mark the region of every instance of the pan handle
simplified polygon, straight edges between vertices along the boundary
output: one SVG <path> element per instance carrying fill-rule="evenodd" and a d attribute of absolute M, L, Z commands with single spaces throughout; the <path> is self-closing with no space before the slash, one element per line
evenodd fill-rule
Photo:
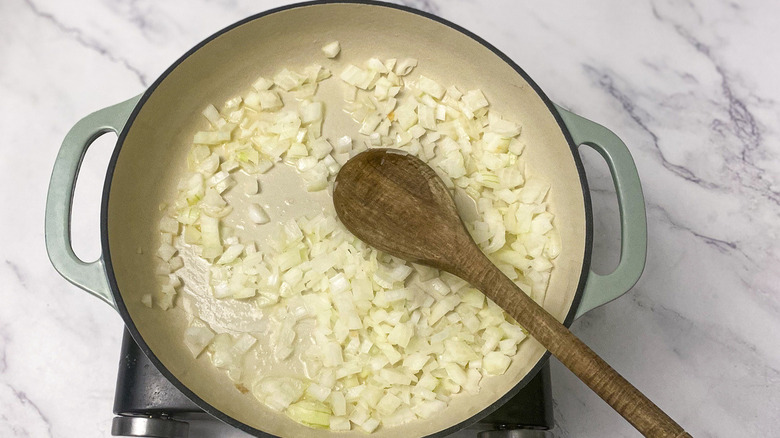
<path fill-rule="evenodd" d="M 76 180 L 84 157 L 89 146 L 99 137 L 108 132 L 121 132 L 140 97 L 136 96 L 124 102 L 102 109 L 83 118 L 73 126 L 64 139 L 53 168 L 47 196 L 45 216 L 45 238 L 48 255 L 54 267 L 66 280 L 96 296 L 110 305 L 116 308 L 106 276 L 103 256 L 92 262 L 84 262 L 75 255 L 71 243 L 71 214 L 73 195 Z"/>
<path fill-rule="evenodd" d="M 576 318 L 593 309 L 617 298 L 625 293 L 634 286 L 645 268 L 647 245 L 647 225 L 645 205 L 640 181 L 636 166 L 625 143 L 611 131 L 603 126 L 575 114 L 556 105 L 558 111 L 576 144 L 589 146 L 598 152 L 607 162 L 615 187 L 618 200 L 621 228 L 621 251 L 619 264 L 611 274 L 601 275 L 589 272 L 583 296 L 576 314 Z"/>

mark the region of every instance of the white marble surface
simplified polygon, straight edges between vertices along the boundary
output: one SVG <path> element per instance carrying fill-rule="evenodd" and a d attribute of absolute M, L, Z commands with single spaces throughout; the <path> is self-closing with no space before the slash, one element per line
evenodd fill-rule
<path fill-rule="evenodd" d="M 586 315 L 573 325 L 573 331 L 696 436 L 777 436 L 780 425 L 780 256 L 778 245 L 780 202 L 780 3 L 766 1 L 664 0 L 577 2 L 442 0 L 406 3 L 443 16 L 486 38 L 520 64 L 554 101 L 613 129 L 629 145 L 642 177 L 648 209 L 650 243 L 646 271 L 637 286 L 624 297 Z M 155 2 L 151 0 L 3 0 L 0 4 L 0 231 L 0 437 L 108 437 L 122 323 L 114 310 L 65 282 L 48 263 L 43 242 L 43 210 L 50 169 L 64 134 L 82 115 L 142 92 L 175 58 L 210 34 L 234 21 L 284 2 L 239 0 Z M 556 437 L 630 437 L 638 434 L 555 361 L 553 367 Z M 595 266 L 603 271 L 613 265 L 618 249 L 614 189 L 597 154 L 585 151 L 596 210 Z M 96 256 L 100 184 L 113 139 L 101 139 L 83 171 L 84 193 L 78 195 L 74 235 L 82 254 Z"/>

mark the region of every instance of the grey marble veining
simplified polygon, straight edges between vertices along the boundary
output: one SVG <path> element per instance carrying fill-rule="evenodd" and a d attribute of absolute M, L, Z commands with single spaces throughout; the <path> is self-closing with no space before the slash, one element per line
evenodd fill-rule
<path fill-rule="evenodd" d="M 638 284 L 625 296 L 589 313 L 573 324 L 573 331 L 695 436 L 777 436 L 780 425 L 780 220 L 780 3 L 763 1 L 665 0 L 578 2 L 443 0 L 408 0 L 401 3 L 447 18 L 484 38 L 522 66 L 553 101 L 613 129 L 629 146 L 639 169 L 646 198 L 650 238 L 647 267 Z M 107 437 L 109 430 L 122 323 L 113 310 L 64 281 L 48 263 L 43 242 L 43 209 L 50 170 L 64 134 L 81 116 L 142 92 L 176 59 L 207 36 L 239 19 L 286 2 L 237 0 L 154 1 L 150 0 L 8 0 L 0 2 L 0 151 L 0 230 L 0 437 Z M 556 437 L 630 437 L 638 434 L 558 363 L 553 361 Z M 594 203 L 595 221 L 594 268 L 607 272 L 619 253 L 617 212 L 611 179 L 596 154 L 583 150 Z M 96 242 L 96 229 L 76 224 L 72 238 Z M 101 185 L 104 169 L 85 168 L 82 179 Z M 205 425 L 198 436 L 213 436 L 216 432 Z M 111 139 L 101 140 L 101 147 L 111 147 Z"/>

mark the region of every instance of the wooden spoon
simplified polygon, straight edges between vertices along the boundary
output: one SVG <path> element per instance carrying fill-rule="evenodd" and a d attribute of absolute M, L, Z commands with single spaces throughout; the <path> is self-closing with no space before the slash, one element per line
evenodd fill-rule
<path fill-rule="evenodd" d="M 579 378 L 646 437 L 691 437 L 685 431 L 638 390 L 622 377 L 563 325 L 536 303 L 507 277 L 482 253 L 462 223 L 448 189 L 432 169 L 416 157 L 397 150 L 371 149 L 352 158 L 342 167 L 336 178 L 333 193 L 336 212 L 347 228 L 361 240 L 389 254 L 416 263 L 428 265 L 451 273 L 469 282 L 500 306 Z"/>

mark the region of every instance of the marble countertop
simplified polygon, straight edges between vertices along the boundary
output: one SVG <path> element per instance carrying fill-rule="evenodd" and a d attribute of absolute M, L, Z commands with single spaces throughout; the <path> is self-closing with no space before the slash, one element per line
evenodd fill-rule
<path fill-rule="evenodd" d="M 666 0 L 578 2 L 445 0 L 403 2 L 446 18 L 484 37 L 523 67 L 555 102 L 611 128 L 629 145 L 643 181 L 649 228 L 648 261 L 642 279 L 626 296 L 593 311 L 574 323 L 573 331 L 695 436 L 776 436 L 780 427 L 780 219 L 780 52 L 780 3 L 755 0 L 742 2 L 691 0 L 675 2 Z M 0 4 L 0 151 L 0 230 L 0 437 L 109 437 L 122 322 L 114 310 L 61 279 L 46 257 L 43 235 L 45 194 L 53 162 L 65 132 L 83 115 L 138 94 L 184 52 L 215 31 L 249 15 L 285 3 L 281 1 L 205 0 L 155 2 L 151 0 L 3 0 Z M 556 361 L 552 361 L 556 437 L 630 437 L 638 434 Z M 582 150 L 592 188 L 595 216 L 594 269 L 604 272 L 614 266 L 620 249 L 615 193 L 605 165 L 595 152 Z M 76 199 L 74 235 L 79 253 L 93 259 L 99 255 L 97 219 L 102 181 L 114 138 L 104 135 L 87 158 Z"/>

